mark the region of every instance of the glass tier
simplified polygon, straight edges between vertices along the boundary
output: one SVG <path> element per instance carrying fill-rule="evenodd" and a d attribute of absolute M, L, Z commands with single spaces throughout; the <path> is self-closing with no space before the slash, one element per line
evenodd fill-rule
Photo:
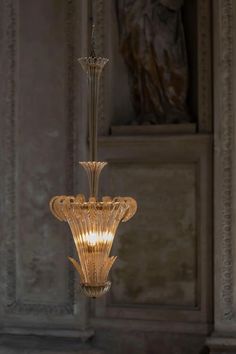
<path fill-rule="evenodd" d="M 87 202 L 82 194 L 77 196 L 57 196 L 53 198 L 50 203 L 50 207 L 52 212 L 59 220 L 68 222 L 72 232 L 80 263 L 78 263 L 75 259 L 68 257 L 80 275 L 81 287 L 86 295 L 92 297 L 96 297 L 100 296 L 109 290 L 111 284 L 107 280 L 109 272 L 116 258 L 115 256 L 109 256 L 117 228 L 120 222 L 126 222 L 134 215 L 137 209 L 136 201 L 132 198 L 128 197 L 117 197 L 112 199 L 111 197 L 103 197 L 100 202 L 94 197 L 90 197 Z"/>

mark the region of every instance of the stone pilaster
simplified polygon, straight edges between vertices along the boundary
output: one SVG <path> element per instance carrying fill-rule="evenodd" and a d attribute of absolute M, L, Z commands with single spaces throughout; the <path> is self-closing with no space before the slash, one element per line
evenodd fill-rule
<path fill-rule="evenodd" d="M 215 271 L 214 284 L 214 333 L 208 341 L 208 345 L 212 353 L 236 352 L 236 265 L 235 260 L 236 252 L 235 233 L 236 229 L 235 218 L 236 193 L 235 170 L 236 153 L 235 138 L 235 123 L 236 117 L 235 110 L 236 58 L 235 54 L 236 42 L 236 2 L 233 0 L 217 0 L 213 2 L 214 20 L 214 100 L 214 122 L 215 134 L 214 149 L 215 161 L 214 208 L 215 212 L 214 219 L 214 238 L 215 252 L 214 256 L 215 262 L 214 267 Z"/>

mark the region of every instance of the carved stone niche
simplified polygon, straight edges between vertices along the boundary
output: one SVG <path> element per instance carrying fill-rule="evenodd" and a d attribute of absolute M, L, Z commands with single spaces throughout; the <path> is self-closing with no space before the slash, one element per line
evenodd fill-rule
<path fill-rule="evenodd" d="M 131 97 L 127 70 L 119 49 L 119 44 L 118 27 L 115 9 L 115 1 L 95 0 L 95 6 L 97 29 L 97 46 L 99 55 L 105 55 L 111 60 L 107 67 L 102 87 L 100 101 L 100 134 L 105 135 L 110 132 L 115 135 L 166 134 L 173 134 L 204 132 L 212 132 L 212 54 L 211 50 L 212 46 L 211 19 L 211 0 L 201 0 L 185 1 L 182 11 L 182 15 L 185 31 L 189 65 L 189 88 L 187 102 L 193 122 L 192 124 L 180 124 L 179 128 L 176 124 L 160 126 L 133 126 L 127 125 L 127 122 L 133 119 L 134 115 L 131 102 Z"/>

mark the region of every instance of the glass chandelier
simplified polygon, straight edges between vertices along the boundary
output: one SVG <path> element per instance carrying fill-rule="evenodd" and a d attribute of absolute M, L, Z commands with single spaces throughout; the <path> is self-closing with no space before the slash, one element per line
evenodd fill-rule
<path fill-rule="evenodd" d="M 60 220 L 68 223 L 72 233 L 79 259 L 79 263 L 74 258 L 68 257 L 79 274 L 81 288 L 86 296 L 94 298 L 98 297 L 106 293 L 110 289 L 111 283 L 108 279 L 108 275 L 111 268 L 117 257 L 110 254 L 115 234 L 119 223 L 128 221 L 136 213 L 137 207 L 136 201 L 130 197 L 118 197 L 112 198 L 104 195 L 99 201 L 98 196 L 99 177 L 102 170 L 108 163 L 97 161 L 97 129 L 98 107 L 100 81 L 103 70 L 108 61 L 106 58 L 97 57 L 95 53 L 93 35 L 92 36 L 92 47 L 90 56 L 78 59 L 87 76 L 88 84 L 88 109 L 89 129 L 90 161 L 80 162 L 87 174 L 89 183 L 90 198 L 86 200 L 84 195 L 80 194 L 76 196 L 56 196 L 51 199 L 50 204 L 51 211 L 56 218 Z"/>

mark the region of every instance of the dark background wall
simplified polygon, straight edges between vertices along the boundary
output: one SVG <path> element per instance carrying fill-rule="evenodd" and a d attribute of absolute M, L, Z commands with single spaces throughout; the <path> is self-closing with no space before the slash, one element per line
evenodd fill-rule
<path fill-rule="evenodd" d="M 59 0 L 5 0 L 0 3 L 0 93 L 0 149 L 1 224 L 0 291 L 0 352 L 4 353 L 95 353 L 101 351 L 114 354 L 199 353 L 205 350 L 205 341 L 212 328 L 213 314 L 212 295 L 212 124 L 211 1 L 201 0 L 189 2 L 184 7 L 184 19 L 190 56 L 191 106 L 198 123 L 198 130 L 193 129 L 191 134 L 180 130 L 174 134 L 170 132 L 136 136 L 129 131 L 122 135 L 112 136 L 108 134 L 113 117 L 111 113 L 115 106 L 110 88 L 116 77 L 116 51 L 118 46 L 113 12 L 110 1 L 96 0 L 97 38 L 98 53 L 109 55 L 112 62 L 103 81 L 100 102 L 100 157 L 110 163 L 102 179 L 102 194 L 131 195 L 137 199 L 139 208 L 136 218 L 120 228 L 113 249 L 118 258 L 111 275 L 112 291 L 104 298 L 90 303 L 79 294 L 78 279 L 67 260 L 67 255 L 72 255 L 74 251 L 68 227 L 53 219 L 47 204 L 53 195 L 82 192 L 85 186 L 84 176 L 79 172 L 77 161 L 85 159 L 87 149 L 86 90 L 85 79 L 75 58 L 87 54 L 88 16 L 87 1 Z M 118 99 L 120 113 L 125 106 Z M 90 342 L 81 343 L 90 337 Z"/>

